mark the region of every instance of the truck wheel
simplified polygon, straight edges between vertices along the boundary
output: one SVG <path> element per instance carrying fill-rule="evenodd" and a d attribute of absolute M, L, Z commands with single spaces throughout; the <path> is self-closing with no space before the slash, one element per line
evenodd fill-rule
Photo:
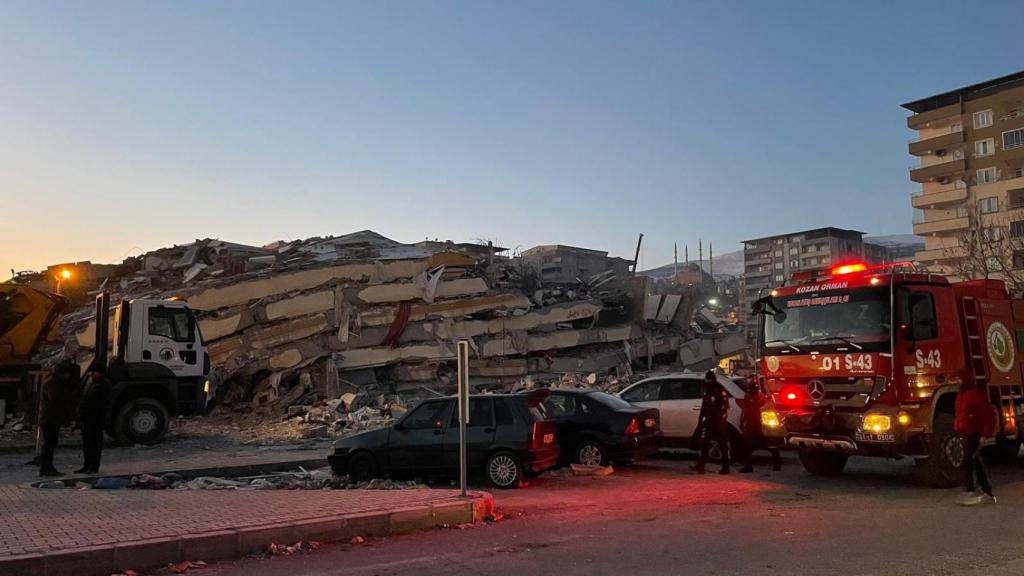
<path fill-rule="evenodd" d="M 848 460 L 848 455 L 843 453 L 826 452 L 816 451 L 801 451 L 798 453 L 799 459 L 805 470 L 811 474 L 819 476 L 835 476 L 839 474 L 843 471 Z"/>
<path fill-rule="evenodd" d="M 124 442 L 149 445 L 160 442 L 168 429 L 169 418 L 167 410 L 162 403 L 151 398 L 136 398 L 126 403 L 118 410 L 114 425 L 116 429 L 118 439 Z"/>
<path fill-rule="evenodd" d="M 983 447 L 983 455 L 1003 463 L 1012 463 L 1018 458 L 1022 443 L 1021 439 L 1013 439 L 999 438 L 994 445 Z"/>
<path fill-rule="evenodd" d="M 933 431 L 927 442 L 927 457 L 915 459 L 919 480 L 925 485 L 938 488 L 956 487 L 961 481 L 961 468 L 965 455 L 962 440 L 954 432 L 954 418 L 952 414 L 938 413 L 935 417 Z"/>

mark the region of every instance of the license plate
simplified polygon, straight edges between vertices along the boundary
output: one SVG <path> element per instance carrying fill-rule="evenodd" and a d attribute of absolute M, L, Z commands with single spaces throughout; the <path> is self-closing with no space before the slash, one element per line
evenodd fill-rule
<path fill-rule="evenodd" d="M 894 434 L 890 433 L 882 434 L 871 434 L 858 431 L 854 434 L 857 441 L 877 442 L 894 442 L 895 440 Z"/>
<path fill-rule="evenodd" d="M 653 418 L 649 418 L 645 420 L 644 425 L 647 428 L 655 428 L 657 424 L 656 420 Z"/>

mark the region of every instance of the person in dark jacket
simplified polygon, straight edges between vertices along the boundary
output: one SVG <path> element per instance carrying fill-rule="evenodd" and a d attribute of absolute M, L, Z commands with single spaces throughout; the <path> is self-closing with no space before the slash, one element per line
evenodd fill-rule
<path fill-rule="evenodd" d="M 700 453 L 697 464 L 692 469 L 703 474 L 712 444 L 717 443 L 721 454 L 721 465 L 720 474 L 730 474 L 728 421 L 729 396 L 722 386 L 718 383 L 714 372 L 709 370 L 705 375 L 702 394 L 702 402 L 694 437 L 698 439 L 700 448 Z"/>
<path fill-rule="evenodd" d="M 761 412 L 768 399 L 767 395 L 762 391 L 760 385 L 753 376 L 747 379 L 748 386 L 745 398 L 736 401 L 742 410 L 741 415 L 742 448 L 744 464 L 740 471 L 742 473 L 753 473 L 753 454 L 755 450 L 762 449 L 768 450 L 773 458 L 773 471 L 780 471 L 782 467 L 782 458 L 777 447 L 769 445 L 763 434 L 761 418 Z"/>
<path fill-rule="evenodd" d="M 52 374 L 43 384 L 41 392 L 42 398 L 38 424 L 42 431 L 42 452 L 40 460 L 40 477 L 50 477 L 64 475 L 54 467 L 54 456 L 59 440 L 60 428 L 71 420 L 79 378 L 79 367 L 70 360 L 65 360 L 55 366 Z"/>
<path fill-rule="evenodd" d="M 103 444 L 105 412 L 108 403 L 110 383 L 106 376 L 97 371 L 89 371 L 86 386 L 79 407 L 79 422 L 81 423 L 84 460 L 83 467 L 74 472 L 80 474 L 96 474 L 99 470 Z"/>
<path fill-rule="evenodd" d="M 981 438 L 990 438 L 994 436 L 996 422 L 994 408 L 986 396 L 985 387 L 975 385 L 969 381 L 962 385 L 957 397 L 954 426 L 956 432 L 962 439 L 964 451 L 963 468 L 965 484 L 965 491 L 959 498 L 960 504 L 969 505 L 996 502 L 981 455 Z M 976 492 L 976 485 L 982 489 L 981 495 Z"/>

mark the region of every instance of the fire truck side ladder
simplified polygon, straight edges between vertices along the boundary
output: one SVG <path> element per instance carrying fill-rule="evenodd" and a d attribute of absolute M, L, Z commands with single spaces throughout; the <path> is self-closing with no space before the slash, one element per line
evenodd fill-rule
<path fill-rule="evenodd" d="M 964 322 L 967 339 L 969 357 L 969 365 L 975 382 L 988 382 L 987 365 L 982 347 L 981 322 L 977 300 L 973 297 L 963 297 L 963 304 Z"/>

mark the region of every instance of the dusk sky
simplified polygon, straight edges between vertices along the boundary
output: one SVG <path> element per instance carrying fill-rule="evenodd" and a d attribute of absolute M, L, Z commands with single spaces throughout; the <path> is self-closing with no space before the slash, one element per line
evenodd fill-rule
<path fill-rule="evenodd" d="M 714 242 L 718 254 L 739 249 L 743 238 L 829 225 L 882 234 L 911 232 L 909 164 L 904 102 L 1024 69 L 1020 40 L 1021 1 L 991 2 L 716 2 L 374 2 L 0 2 L 0 192 L 4 200 L 0 275 L 66 261 L 116 262 L 131 254 L 206 237 L 260 245 L 271 241 L 372 229 L 397 240 L 489 238 L 511 248 L 556 243 L 593 247 L 631 258 L 638 232 L 646 234 L 641 268 L 672 262 L 672 245 Z"/>

